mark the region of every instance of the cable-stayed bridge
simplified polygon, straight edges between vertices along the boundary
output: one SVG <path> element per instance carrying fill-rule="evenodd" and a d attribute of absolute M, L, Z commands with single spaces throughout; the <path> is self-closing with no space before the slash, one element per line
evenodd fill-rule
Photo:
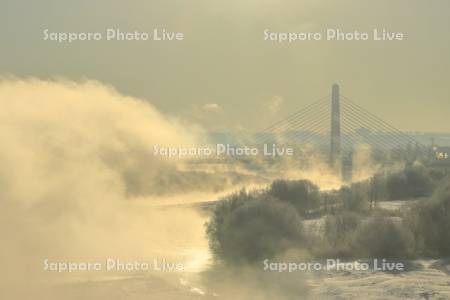
<path fill-rule="evenodd" d="M 413 161 L 419 157 L 430 157 L 432 153 L 431 148 L 423 145 L 407 134 L 362 107 L 355 102 L 340 93 L 339 86 L 335 84 L 332 88 L 331 95 L 328 95 L 293 113 L 287 117 L 269 126 L 255 134 L 240 137 L 238 143 L 258 145 L 269 144 L 293 144 L 302 145 L 309 144 L 326 153 L 329 165 L 338 172 L 342 172 L 342 176 L 346 179 L 351 178 L 353 153 L 361 145 L 368 146 L 374 151 L 393 157 L 397 156 L 409 161 Z"/>

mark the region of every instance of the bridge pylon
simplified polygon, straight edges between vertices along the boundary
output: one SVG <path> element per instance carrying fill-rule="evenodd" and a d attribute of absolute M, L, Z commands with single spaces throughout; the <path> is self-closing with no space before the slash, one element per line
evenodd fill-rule
<path fill-rule="evenodd" d="M 331 99 L 331 119 L 330 142 L 330 154 L 329 161 L 330 167 L 338 174 L 342 173 L 341 172 L 342 161 L 341 156 L 341 126 L 340 103 L 340 98 L 339 85 L 333 84 L 332 88 Z"/>

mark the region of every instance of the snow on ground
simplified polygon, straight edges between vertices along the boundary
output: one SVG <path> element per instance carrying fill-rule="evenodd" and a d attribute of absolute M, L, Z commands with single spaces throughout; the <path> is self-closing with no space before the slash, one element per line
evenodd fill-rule
<path fill-rule="evenodd" d="M 440 261 L 432 260 L 416 261 L 415 263 L 420 266 L 414 270 L 402 272 L 397 274 L 382 272 L 353 272 L 329 273 L 320 278 L 311 281 L 312 291 L 316 298 L 323 299 L 381 299 L 385 300 L 396 299 L 450 299 L 450 278 L 449 274 L 450 264 L 441 265 Z"/>
<path fill-rule="evenodd" d="M 320 273 L 310 274 L 307 284 L 310 288 L 310 299 L 329 300 L 339 300 L 362 299 L 372 300 L 429 299 L 450 299 L 450 263 L 434 260 L 422 260 L 413 262 L 414 267 L 410 270 L 395 274 L 386 272 L 361 271 L 347 272 L 339 272 L 331 271 Z M 80 282 L 61 285 L 52 291 L 52 296 L 60 295 L 64 299 L 75 299 L 142 300 L 146 299 L 155 300 L 178 299 L 182 300 L 199 299 L 209 300 L 214 299 L 225 299 L 203 286 L 199 287 L 196 277 L 185 277 L 172 274 L 167 276 L 150 276 L 109 280 Z M 304 299 L 301 295 L 296 299 Z"/>

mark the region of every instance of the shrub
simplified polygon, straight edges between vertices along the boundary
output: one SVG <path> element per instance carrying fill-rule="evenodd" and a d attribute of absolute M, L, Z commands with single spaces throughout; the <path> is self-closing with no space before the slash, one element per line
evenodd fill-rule
<path fill-rule="evenodd" d="M 389 175 L 387 179 L 387 188 L 390 200 L 398 200 L 410 198 L 415 198 L 429 196 L 433 193 L 433 181 L 431 177 L 425 168 L 421 167 L 410 167 L 412 168 L 407 168 L 403 171 Z"/>
<path fill-rule="evenodd" d="M 324 232 L 325 246 L 322 246 L 323 252 L 325 252 L 319 256 L 332 257 L 354 257 L 353 239 L 356 228 L 361 224 L 361 216 L 353 212 L 347 212 L 343 211 L 336 215 L 331 215 L 326 217 L 324 227 Z"/>
<path fill-rule="evenodd" d="M 361 257 L 370 257 L 377 258 L 396 259 L 400 258 L 405 259 L 412 256 L 414 249 L 414 238 L 411 231 L 399 221 L 395 221 L 391 218 L 375 216 L 364 222 L 361 225 L 356 232 L 354 241 L 356 250 Z"/>
<path fill-rule="evenodd" d="M 291 204 L 282 202 L 263 193 L 255 193 L 251 194 L 241 191 L 240 193 L 234 194 L 223 201 L 215 210 L 211 220 L 206 226 L 212 252 L 217 259 L 229 264 L 255 263 L 282 253 L 290 248 L 301 246 L 304 240 L 301 218 Z"/>
<path fill-rule="evenodd" d="M 319 208 L 320 204 L 320 200 L 319 191 L 318 187 L 309 181 L 305 180 L 294 181 L 276 180 L 271 185 L 268 194 L 282 201 L 293 205 L 301 215 L 305 215 L 315 209 Z"/>
<path fill-rule="evenodd" d="M 428 202 L 417 205 L 412 209 L 407 217 L 407 219 L 419 243 L 419 250 L 422 254 L 434 256 L 438 255 L 446 257 L 450 257 L 450 182 L 448 184 L 438 189 L 431 199 Z"/>
<path fill-rule="evenodd" d="M 369 205 L 368 200 L 368 188 L 366 183 L 357 183 L 352 185 L 349 187 L 344 187 L 340 189 L 339 193 L 339 197 L 343 205 L 342 209 L 346 211 L 350 211 L 359 212 L 367 211 Z"/>

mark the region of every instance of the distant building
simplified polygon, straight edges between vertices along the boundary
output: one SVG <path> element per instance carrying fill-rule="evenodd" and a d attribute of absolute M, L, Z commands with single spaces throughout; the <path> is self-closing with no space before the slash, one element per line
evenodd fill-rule
<path fill-rule="evenodd" d="M 437 146 L 433 146 L 433 151 L 437 160 L 450 160 L 450 147 L 446 146 L 442 147 Z"/>

